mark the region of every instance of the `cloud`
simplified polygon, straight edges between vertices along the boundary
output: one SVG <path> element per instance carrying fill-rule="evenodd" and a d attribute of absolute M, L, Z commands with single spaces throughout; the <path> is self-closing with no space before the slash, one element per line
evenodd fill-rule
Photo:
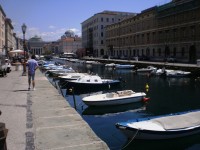
<path fill-rule="evenodd" d="M 52 28 L 55 26 L 50 26 L 48 27 L 52 30 L 42 31 L 41 30 L 41 29 L 35 27 L 31 27 L 27 28 L 26 34 L 25 35 L 26 39 L 29 39 L 37 35 L 37 36 L 41 37 L 44 41 L 56 41 L 60 39 L 63 34 L 64 36 L 64 33 L 68 30 L 72 30 L 75 34 L 76 35 L 81 36 L 81 33 L 79 29 L 73 28 L 69 29 L 65 28 L 59 28 L 61 29 Z M 21 38 L 23 38 L 23 35 L 21 31 L 19 30 L 17 31 L 16 32 L 17 36 Z"/>
<path fill-rule="evenodd" d="M 56 27 L 52 25 L 51 25 L 47 28 L 51 29 L 55 29 Z"/>

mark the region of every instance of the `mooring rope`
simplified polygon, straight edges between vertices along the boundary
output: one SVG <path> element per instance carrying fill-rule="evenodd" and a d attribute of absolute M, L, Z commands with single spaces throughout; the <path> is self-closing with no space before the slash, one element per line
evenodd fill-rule
<path fill-rule="evenodd" d="M 122 146 L 122 150 L 124 149 L 134 140 L 138 133 L 140 129 L 138 129 L 129 142 L 123 147 Z"/>

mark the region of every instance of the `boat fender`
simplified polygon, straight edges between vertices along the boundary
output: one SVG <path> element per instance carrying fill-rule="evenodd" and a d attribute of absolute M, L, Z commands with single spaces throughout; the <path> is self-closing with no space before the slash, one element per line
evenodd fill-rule
<path fill-rule="evenodd" d="M 145 89 L 149 89 L 149 87 L 148 83 L 146 83 L 145 88 Z"/>
<path fill-rule="evenodd" d="M 150 98 L 148 97 L 144 97 L 143 100 L 143 102 L 146 102 L 150 100 Z"/>

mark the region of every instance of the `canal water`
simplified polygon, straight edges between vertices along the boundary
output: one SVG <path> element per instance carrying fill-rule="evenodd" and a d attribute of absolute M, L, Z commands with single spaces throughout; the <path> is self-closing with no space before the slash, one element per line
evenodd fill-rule
<path fill-rule="evenodd" d="M 196 77 L 188 78 L 164 78 L 156 76 L 150 76 L 146 74 L 138 74 L 131 70 L 116 70 L 105 68 L 103 64 L 94 65 L 90 65 L 74 63 L 68 64 L 73 67 L 75 70 L 79 70 L 81 72 L 91 72 L 105 78 L 111 78 L 116 79 L 120 78 L 124 80 L 121 85 L 120 90 L 125 89 L 130 89 L 137 92 L 145 92 L 150 99 L 147 103 L 142 103 L 142 102 L 116 106 L 102 107 L 89 107 L 82 102 L 82 98 L 87 95 L 96 94 L 89 92 L 85 94 L 75 95 L 75 100 L 73 95 L 66 93 L 66 90 L 62 89 L 63 94 L 72 107 L 76 106 L 77 111 L 90 126 L 93 130 L 102 140 L 106 142 L 110 149 L 115 150 L 125 149 L 136 150 L 153 149 L 158 150 L 163 149 L 190 150 L 195 150 L 200 149 L 200 134 L 182 138 L 169 140 L 136 140 L 134 139 L 129 143 L 126 138 L 115 126 L 116 123 L 126 121 L 131 119 L 142 118 L 150 116 L 154 116 L 167 114 L 197 109 L 200 109 L 200 78 Z M 149 89 L 144 88 L 148 83 Z M 99 94 L 103 91 L 98 91 Z"/>

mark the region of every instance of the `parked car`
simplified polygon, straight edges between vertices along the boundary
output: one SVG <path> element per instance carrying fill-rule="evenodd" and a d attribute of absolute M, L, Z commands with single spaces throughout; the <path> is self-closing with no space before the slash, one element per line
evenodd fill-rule
<path fill-rule="evenodd" d="M 11 71 L 11 63 L 9 59 L 5 59 L 6 71 L 8 73 L 12 72 Z"/>
<path fill-rule="evenodd" d="M 5 60 L 5 55 L 0 55 L 0 75 L 3 77 L 7 75 L 7 68 Z"/>

